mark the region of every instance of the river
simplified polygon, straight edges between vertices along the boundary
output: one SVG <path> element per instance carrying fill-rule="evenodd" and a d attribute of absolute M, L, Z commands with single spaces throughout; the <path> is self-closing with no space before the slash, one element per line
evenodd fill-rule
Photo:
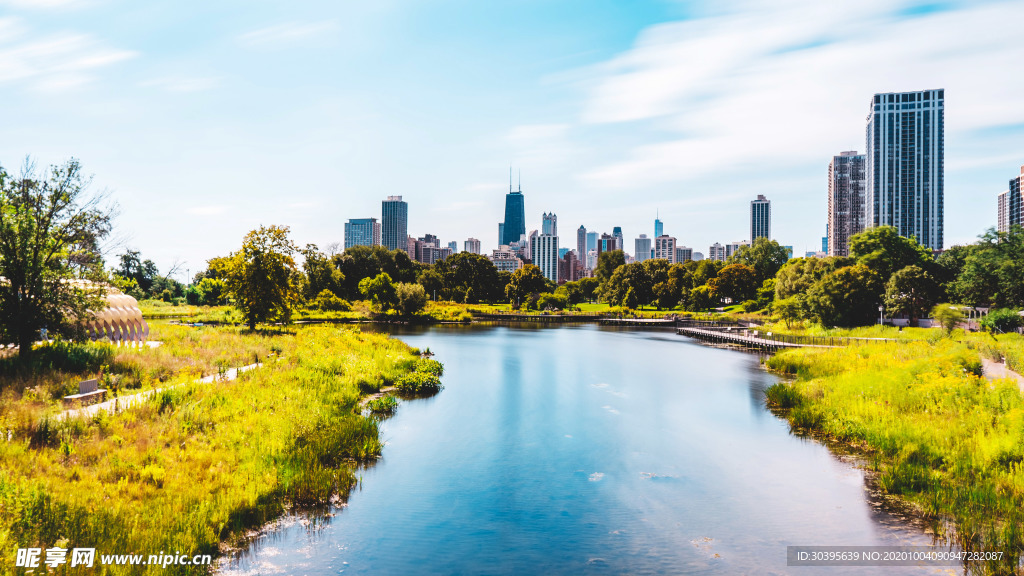
<path fill-rule="evenodd" d="M 764 408 L 763 391 L 778 379 L 761 368 L 758 355 L 702 345 L 672 332 L 607 329 L 595 326 L 523 327 L 477 325 L 395 329 L 392 333 L 411 345 L 432 350 L 445 366 L 444 390 L 434 398 L 402 402 L 397 415 L 383 424 L 384 454 L 380 463 L 362 471 L 362 484 L 329 522 L 308 524 L 302 517 L 288 518 L 267 530 L 221 574 L 773 574 L 934 574 L 936 568 L 786 567 L 788 545 L 928 545 L 931 538 L 872 499 L 861 469 L 837 457 L 818 442 L 791 434 L 787 424 Z"/>

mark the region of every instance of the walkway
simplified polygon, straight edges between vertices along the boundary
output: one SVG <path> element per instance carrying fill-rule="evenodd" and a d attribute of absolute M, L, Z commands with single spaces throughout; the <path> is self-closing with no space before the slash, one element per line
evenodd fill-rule
<path fill-rule="evenodd" d="M 56 418 L 61 419 L 80 416 L 91 417 L 102 410 L 112 413 L 116 413 L 132 407 L 142 402 L 151 396 L 164 390 L 164 388 L 157 388 L 132 395 L 115 398 L 104 402 L 62 412 Z M 239 374 L 261 366 L 261 362 L 227 370 L 224 374 L 216 374 L 197 379 L 195 383 L 211 383 L 219 381 L 228 381 L 236 379 Z"/>
<path fill-rule="evenodd" d="M 677 333 L 698 339 L 716 342 L 737 344 L 755 348 L 770 350 L 777 350 L 783 348 L 797 348 L 812 347 L 825 348 L 833 346 L 794 343 L 747 335 L 740 331 L 711 330 L 685 327 L 678 329 Z"/>
<path fill-rule="evenodd" d="M 1003 363 L 999 363 L 987 358 L 982 357 L 983 372 L 984 376 L 990 380 L 1005 378 L 1009 378 L 1015 381 L 1023 392 L 1024 390 L 1024 376 L 1010 369 Z"/>

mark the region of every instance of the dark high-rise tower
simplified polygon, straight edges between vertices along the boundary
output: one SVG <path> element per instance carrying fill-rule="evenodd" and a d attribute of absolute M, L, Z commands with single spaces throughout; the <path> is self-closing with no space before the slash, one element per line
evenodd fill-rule
<path fill-rule="evenodd" d="M 510 192 L 506 195 L 505 212 L 502 234 L 502 244 L 507 245 L 513 242 L 518 242 L 521 236 L 526 233 L 525 224 L 525 211 L 524 198 L 520 188 L 518 191 L 512 192 L 510 183 Z"/>
<path fill-rule="evenodd" d="M 389 250 L 394 250 L 398 249 L 407 250 L 408 238 L 407 216 L 408 212 L 408 204 L 402 200 L 402 196 L 388 196 L 386 200 L 382 202 L 382 223 L 381 244 Z"/>
<path fill-rule="evenodd" d="M 771 218 L 770 201 L 763 195 L 759 194 L 755 200 L 751 201 L 750 208 L 750 239 L 751 243 L 758 238 L 765 238 L 770 239 L 770 222 Z"/>
<path fill-rule="evenodd" d="M 943 249 L 944 189 L 944 89 L 911 92 L 875 94 L 867 120 L 866 205 L 866 227 L 893 225 L 902 237 L 915 237 L 920 244 L 934 250 Z"/>
<path fill-rule="evenodd" d="M 854 151 L 848 151 L 834 157 L 829 166 L 828 207 L 828 220 L 826 224 L 827 235 L 821 250 L 831 256 L 848 256 L 848 246 L 850 237 L 863 231 L 865 227 L 865 190 L 866 186 L 865 171 L 866 156 L 858 154 Z"/>

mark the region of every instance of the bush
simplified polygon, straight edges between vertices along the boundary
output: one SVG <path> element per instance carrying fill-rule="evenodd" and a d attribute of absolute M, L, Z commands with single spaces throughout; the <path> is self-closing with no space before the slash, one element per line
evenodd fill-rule
<path fill-rule="evenodd" d="M 393 415 L 397 409 L 398 405 L 398 401 L 396 397 L 390 394 L 382 397 L 370 400 L 366 405 L 369 411 L 374 415 L 380 417 L 388 417 Z"/>
<path fill-rule="evenodd" d="M 351 310 L 351 306 L 349 302 L 338 297 L 329 290 L 323 289 L 312 302 L 312 306 L 317 309 L 323 311 L 339 311 L 346 312 Z"/>
<path fill-rule="evenodd" d="M 399 283 L 396 286 L 397 302 L 398 300 L 397 308 L 400 313 L 404 315 L 411 315 L 420 312 L 426 306 L 427 300 L 426 292 L 423 286 L 417 283 Z"/>
<path fill-rule="evenodd" d="M 400 378 L 396 385 L 397 390 L 401 393 L 409 396 L 430 395 L 435 394 L 440 391 L 443 387 L 438 377 L 432 374 L 421 372 L 413 372 Z"/>
<path fill-rule="evenodd" d="M 793 386 L 782 383 L 776 383 L 768 388 L 765 392 L 765 396 L 766 402 L 769 407 L 784 409 L 794 408 L 802 403 L 802 396 Z"/>
<path fill-rule="evenodd" d="M 1017 311 L 1010 309 L 1003 308 L 993 310 L 981 319 L 980 323 L 983 329 L 989 332 L 996 333 L 1003 333 L 1016 331 L 1022 324 L 1022 318 Z"/>

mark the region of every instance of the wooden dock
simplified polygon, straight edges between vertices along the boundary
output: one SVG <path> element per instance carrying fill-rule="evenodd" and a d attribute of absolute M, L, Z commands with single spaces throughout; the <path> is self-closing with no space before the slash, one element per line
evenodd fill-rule
<path fill-rule="evenodd" d="M 677 321 L 671 318 L 667 319 L 659 318 L 604 318 L 600 320 L 600 325 L 611 326 L 636 327 L 676 327 Z"/>
<path fill-rule="evenodd" d="M 717 343 L 734 344 L 756 349 L 774 351 L 787 348 L 820 347 L 833 347 L 828 345 L 818 344 L 807 344 L 781 341 L 769 338 L 748 335 L 741 330 L 713 330 L 688 327 L 678 328 L 677 333 L 696 339 Z"/>

